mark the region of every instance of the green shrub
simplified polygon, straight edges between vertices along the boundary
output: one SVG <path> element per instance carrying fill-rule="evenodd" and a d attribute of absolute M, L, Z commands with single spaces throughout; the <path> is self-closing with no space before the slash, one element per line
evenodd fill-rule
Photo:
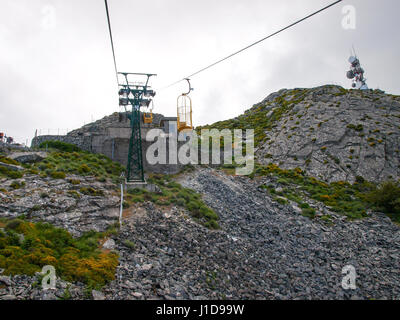
<path fill-rule="evenodd" d="M 123 245 L 124 245 L 129 248 L 131 249 L 135 249 L 136 247 L 136 246 L 134 242 L 129 240 L 125 240 L 123 243 Z"/>
<path fill-rule="evenodd" d="M 39 146 L 39 148 L 43 149 L 47 147 L 48 148 L 56 149 L 60 151 L 69 152 L 75 152 L 80 151 L 82 150 L 78 147 L 74 145 L 59 141 L 43 141 Z"/>
<path fill-rule="evenodd" d="M 205 223 L 205 227 L 207 227 L 207 228 L 216 230 L 220 229 L 220 227 L 218 223 L 214 220 L 211 220 Z"/>
<path fill-rule="evenodd" d="M 23 222 L 24 224 L 24 221 L 19 219 L 14 219 L 9 221 L 8 221 L 5 226 L 5 230 L 16 230 Z"/>
<path fill-rule="evenodd" d="M 54 171 L 50 173 L 50 177 L 52 177 L 54 179 L 64 179 L 66 178 L 66 174 L 64 172 L 58 171 Z"/>
<path fill-rule="evenodd" d="M 310 208 L 310 205 L 307 203 L 300 203 L 300 208 L 302 209 L 306 209 Z"/>
<path fill-rule="evenodd" d="M 141 195 L 147 193 L 147 190 L 138 188 L 134 188 L 136 189 L 128 189 L 127 193 L 133 195 Z"/>
<path fill-rule="evenodd" d="M 105 182 L 108 178 L 117 184 L 120 180 L 119 178 L 124 169 L 121 165 L 112 161 L 105 156 L 100 154 L 92 154 L 85 151 L 80 151 L 78 152 L 53 152 L 48 155 L 48 157 L 34 166 L 35 170 L 40 170 L 40 175 L 43 176 L 45 172 L 48 177 L 54 171 L 64 172 L 70 174 L 87 176 L 88 175 L 95 176 L 97 180 Z M 69 180 L 74 184 L 79 184 L 77 179 Z"/>
<path fill-rule="evenodd" d="M 0 176 L 3 176 L 1 175 L 8 177 L 12 179 L 18 179 L 23 177 L 23 172 L 19 171 L 12 170 L 7 168 L 3 166 L 0 166 Z"/>
<path fill-rule="evenodd" d="M 40 195 L 40 196 L 42 199 L 49 198 L 49 194 L 45 192 L 41 192 Z"/>
<path fill-rule="evenodd" d="M 88 165 L 84 164 L 82 164 L 79 168 L 78 170 L 79 172 L 84 174 L 88 173 L 92 171 L 90 167 Z"/>
<path fill-rule="evenodd" d="M 11 188 L 15 189 L 19 189 L 25 186 L 25 182 L 21 182 L 21 183 L 17 181 L 13 181 L 10 186 Z"/>
<path fill-rule="evenodd" d="M 360 132 L 364 130 L 363 126 L 362 124 L 358 124 L 357 126 L 353 124 L 349 124 L 347 127 L 347 128 Z"/>
<path fill-rule="evenodd" d="M 302 215 L 309 218 L 314 219 L 316 214 L 316 213 L 315 209 L 311 208 L 305 208 L 303 209 L 302 210 Z"/>
<path fill-rule="evenodd" d="M 185 199 L 179 198 L 175 198 L 171 201 L 174 203 L 179 206 L 184 207 L 186 203 Z"/>
<path fill-rule="evenodd" d="M 77 191 L 73 190 L 69 190 L 68 193 L 69 195 L 76 199 L 80 199 L 81 197 L 81 196 Z"/>
<path fill-rule="evenodd" d="M 104 196 L 104 192 L 102 190 L 93 188 L 94 187 L 82 187 L 81 189 L 80 187 L 80 192 L 83 194 L 91 196 Z"/>
<path fill-rule="evenodd" d="M 38 175 L 39 173 L 39 171 L 35 169 L 29 169 L 28 172 L 29 174 Z"/>
<path fill-rule="evenodd" d="M 9 175 L 7 176 L 13 179 L 19 179 L 23 177 L 23 173 L 19 171 L 17 171 L 9 170 L 7 175 Z"/>
<path fill-rule="evenodd" d="M 34 223 L 17 220 L 13 220 L 6 223 L 6 232 L 0 239 L 0 268 L 4 269 L 4 275 L 10 275 L 25 274 L 30 276 L 41 271 L 42 267 L 46 265 L 51 265 L 55 267 L 58 276 L 67 281 L 74 282 L 82 282 L 94 288 L 100 287 L 114 279 L 115 271 L 118 264 L 118 256 L 114 253 L 107 253 L 99 251 L 100 245 L 100 239 L 106 237 L 106 233 L 87 232 L 79 238 L 74 238 L 65 230 L 54 227 L 46 223 Z M 22 239 L 20 235 L 24 235 Z"/>
<path fill-rule="evenodd" d="M 73 185 L 78 185 L 82 182 L 80 180 L 74 179 L 70 179 L 69 182 L 70 183 Z"/>
<path fill-rule="evenodd" d="M 34 211 L 38 211 L 42 209 L 43 208 L 39 205 L 35 205 L 29 210 Z"/>
<path fill-rule="evenodd" d="M 20 163 L 15 160 L 0 155 L 0 162 L 7 164 L 16 165 L 21 165 Z"/>
<path fill-rule="evenodd" d="M 287 200 L 283 199 L 285 198 L 279 197 L 275 199 L 277 200 L 276 201 L 280 204 L 284 205 L 287 204 Z"/>
<path fill-rule="evenodd" d="M 327 223 L 328 224 L 332 224 L 332 216 L 330 215 L 325 215 L 321 217 L 321 220 Z"/>
<path fill-rule="evenodd" d="M 399 220 L 400 214 L 400 184 L 393 181 L 387 181 L 389 182 L 382 183 L 377 189 L 372 191 L 367 194 L 366 199 L 367 201 L 378 209 L 382 210 L 386 213 L 389 214 L 397 220 Z"/>

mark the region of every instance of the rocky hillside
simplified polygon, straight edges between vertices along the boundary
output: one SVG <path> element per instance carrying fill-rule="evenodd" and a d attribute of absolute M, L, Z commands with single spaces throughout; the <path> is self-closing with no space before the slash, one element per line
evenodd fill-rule
<path fill-rule="evenodd" d="M 283 168 L 301 168 L 310 175 L 329 182 L 336 181 L 345 181 L 354 182 L 357 176 L 376 182 L 392 178 L 397 180 L 400 176 L 400 96 L 389 95 L 379 90 L 360 91 L 356 90 L 346 90 L 337 86 L 325 86 L 311 89 L 284 89 L 272 94 L 237 118 L 217 123 L 207 127 L 220 128 L 242 128 L 255 129 L 256 155 L 258 162 L 265 164 L 274 163 Z"/>
<path fill-rule="evenodd" d="M 339 87 L 327 86 L 313 89 L 282 90 L 271 95 L 238 118 L 214 124 L 218 128 L 255 128 L 258 161 L 251 176 L 234 176 L 234 166 L 209 167 L 205 166 L 187 167 L 178 175 L 147 174 L 148 186 L 144 189 L 125 188 L 122 225 L 118 223 L 120 203 L 120 175 L 124 168 L 102 155 L 83 151 L 73 145 L 55 141 L 47 143 L 48 151 L 3 149 L 0 154 L 0 300 L 49 299 L 108 299 L 113 300 L 178 299 L 400 299 L 400 201 L 400 185 L 392 181 L 378 186 L 377 181 L 398 177 L 399 98 L 376 91 L 348 91 Z M 57 273 L 56 288 L 44 291 L 41 287 L 43 265 L 54 265 Z M 350 265 L 356 269 L 356 289 L 346 290 L 342 288 L 343 268 Z M 116 115 L 96 123 L 101 127 Z M 79 130 L 83 134 L 90 131 L 92 125 Z"/>
<path fill-rule="evenodd" d="M 212 168 L 199 168 L 174 177 L 169 182 L 159 176 L 159 185 L 181 190 L 194 190 L 201 194 L 203 202 L 218 215 L 220 229 L 214 230 L 206 227 L 191 217 L 192 213 L 179 203 L 166 203 L 161 190 L 149 193 L 142 201 L 136 198 L 143 194 L 137 190 L 132 192 L 133 197 L 123 212 L 123 225 L 113 232 L 94 234 L 77 239 L 77 248 L 86 248 L 90 243 L 99 246 L 103 251 L 118 254 L 118 265 L 114 270 L 113 280 L 95 290 L 80 281 L 66 280 L 64 274 L 60 274 L 55 290 L 41 291 L 39 274 L 29 275 L 19 272 L 14 275 L 0 269 L 0 299 L 128 299 L 132 300 L 159 299 L 175 300 L 184 299 L 400 299 L 399 276 L 399 227 L 392 223 L 385 215 L 369 212 L 364 219 L 351 222 L 343 215 L 334 213 L 321 203 L 311 202 L 317 213 L 314 219 L 304 216 L 302 211 L 294 201 L 282 201 L 260 186 L 274 184 L 278 190 L 278 184 L 273 177 L 261 177 L 253 180 L 247 177 L 236 177 Z M 2 204 L 1 216 L 21 207 L 13 206 L 13 201 L 20 201 L 19 197 L 31 195 L 32 205 L 41 204 L 43 219 L 59 225 L 72 231 L 86 231 L 90 220 L 93 228 L 103 229 L 105 225 L 100 221 L 109 222 L 112 215 L 102 210 L 101 202 L 111 204 L 113 196 L 104 185 L 97 187 L 103 191 L 103 196 L 98 194 L 87 196 L 79 190 L 75 190 L 89 206 L 99 205 L 98 211 L 86 210 L 81 205 L 70 213 L 66 212 L 72 219 L 63 221 L 61 214 L 56 214 L 57 219 L 51 219 L 52 203 L 58 200 L 57 194 L 66 189 L 74 189 L 74 185 L 67 181 L 54 181 L 46 178 L 42 181 L 55 191 L 49 195 L 53 201 L 41 201 L 42 197 L 36 195 L 39 190 L 22 187 L 18 194 L 7 186 L 7 195 L 10 200 L 9 204 Z M 357 273 L 357 290 L 344 290 L 341 286 L 342 268 L 347 265 L 355 266 Z M 15 228 L 15 222 L 0 220 L 0 227 L 5 234 L 25 233 L 20 227 Z M 98 262 L 101 268 L 98 272 L 103 276 L 102 267 L 107 268 L 108 263 Z M 35 214 L 24 218 L 28 220 L 41 219 Z M 82 185 L 91 182 L 80 177 Z M 38 186 L 39 177 L 32 181 Z M 0 256 L 6 252 L 0 249 Z"/>

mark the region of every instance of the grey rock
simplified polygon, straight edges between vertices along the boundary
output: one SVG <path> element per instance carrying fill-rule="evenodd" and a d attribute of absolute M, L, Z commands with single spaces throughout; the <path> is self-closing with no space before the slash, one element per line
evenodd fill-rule
<path fill-rule="evenodd" d="M 11 280 L 10 277 L 4 276 L 0 276 L 0 283 L 2 283 L 8 286 L 12 285 L 11 284 Z"/>
<path fill-rule="evenodd" d="M 113 239 L 109 239 L 103 244 L 103 248 L 109 250 L 113 250 L 115 247 L 115 241 Z"/>
<path fill-rule="evenodd" d="M 347 91 L 337 86 L 323 86 L 318 88 L 304 89 L 282 90 L 267 97 L 262 103 L 251 109 L 246 113 L 257 113 L 260 106 L 267 108 L 276 103 L 275 99 L 282 97 L 289 102 L 289 109 L 270 131 L 266 131 L 266 143 L 259 146 L 255 156 L 263 163 L 281 163 L 282 167 L 291 169 L 299 167 L 315 177 L 321 177 L 329 182 L 340 180 L 354 182 L 357 176 L 361 176 L 370 181 L 378 182 L 391 178 L 396 179 L 400 178 L 400 99 L 395 96 L 388 95 L 378 91 Z"/>
<path fill-rule="evenodd" d="M 152 264 L 144 264 L 146 265 L 142 265 L 139 269 L 142 271 L 146 271 L 150 270 L 153 266 Z"/>
<path fill-rule="evenodd" d="M 143 294 L 138 292 L 134 292 L 133 294 L 132 292 L 132 296 L 138 299 L 139 299 L 143 298 Z"/>
<path fill-rule="evenodd" d="M 106 299 L 105 295 L 101 292 L 96 290 L 92 290 L 92 296 L 94 300 L 106 300 Z"/>
<path fill-rule="evenodd" d="M 14 295 L 2 295 L 4 296 L 0 296 L 0 300 L 17 300 L 17 297 Z"/>
<path fill-rule="evenodd" d="M 41 161 L 47 157 L 47 153 L 45 152 L 17 152 L 9 155 L 7 156 L 10 158 L 21 163 L 32 163 Z"/>

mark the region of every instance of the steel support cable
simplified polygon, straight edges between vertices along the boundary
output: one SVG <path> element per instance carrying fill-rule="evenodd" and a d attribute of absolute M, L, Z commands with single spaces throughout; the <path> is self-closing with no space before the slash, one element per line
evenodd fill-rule
<path fill-rule="evenodd" d="M 109 32 L 111 43 L 112 50 L 114 63 L 115 70 L 116 76 L 117 84 L 119 87 L 118 72 L 117 68 L 115 52 L 113 39 L 111 25 L 109 11 L 107 0 L 105 0 L 105 4 L 107 17 Z"/>
<path fill-rule="evenodd" d="M 194 77 L 194 76 L 215 66 L 220 63 L 225 61 L 260 43 L 280 33 L 300 23 L 318 14 L 343 1 L 344 0 L 338 0 L 323 8 L 297 21 L 271 34 L 245 47 L 209 65 L 195 72 L 188 76 L 158 90 L 163 90 L 171 87 L 181 82 L 186 80 L 188 78 Z"/>

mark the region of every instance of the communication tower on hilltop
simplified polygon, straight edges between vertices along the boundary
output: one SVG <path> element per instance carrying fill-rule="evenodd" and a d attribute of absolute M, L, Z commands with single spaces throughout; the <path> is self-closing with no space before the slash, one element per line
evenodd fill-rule
<path fill-rule="evenodd" d="M 351 65 L 351 69 L 347 72 L 347 77 L 348 79 L 352 79 L 352 87 L 356 89 L 364 90 L 368 90 L 368 87 L 366 83 L 366 78 L 364 78 L 364 74 L 365 72 L 363 68 L 361 66 L 360 61 L 356 55 L 349 57 L 349 61 Z"/>

